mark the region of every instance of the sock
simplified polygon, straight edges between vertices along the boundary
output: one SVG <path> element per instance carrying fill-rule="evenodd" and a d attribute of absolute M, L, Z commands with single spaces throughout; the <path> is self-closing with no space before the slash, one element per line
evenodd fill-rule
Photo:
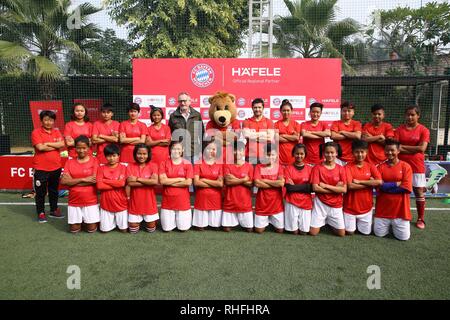
<path fill-rule="evenodd" d="M 416 199 L 416 206 L 418 214 L 418 220 L 424 220 L 425 208 L 425 198 L 423 197 L 419 197 L 417 198 Z"/>

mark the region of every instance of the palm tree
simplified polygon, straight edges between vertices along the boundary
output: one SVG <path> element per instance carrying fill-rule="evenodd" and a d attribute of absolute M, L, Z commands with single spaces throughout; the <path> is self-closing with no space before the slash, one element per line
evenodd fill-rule
<path fill-rule="evenodd" d="M 327 57 L 342 58 L 344 68 L 349 69 L 349 59 L 354 59 L 362 55 L 364 51 L 360 43 L 351 40 L 351 36 L 356 35 L 359 31 L 359 26 L 357 22 L 349 18 L 340 21 L 336 21 L 336 6 L 337 0 L 283 0 L 291 14 L 287 16 L 277 16 L 274 20 L 274 24 L 273 33 L 276 40 L 276 44 L 274 44 L 274 55 L 281 57 L 301 57 L 306 58 Z"/>
<path fill-rule="evenodd" d="M 78 7 L 80 20 L 78 26 L 71 28 L 69 23 L 75 11 L 69 9 L 71 0 L 0 0 L 0 59 L 5 62 L 12 61 L 20 61 L 25 71 L 35 76 L 37 80 L 47 83 L 61 78 L 62 71 L 56 62 L 66 55 L 75 56 L 85 56 L 79 46 L 89 38 L 96 38 L 99 30 L 94 24 L 86 22 L 89 16 L 101 10 L 86 2 Z"/>

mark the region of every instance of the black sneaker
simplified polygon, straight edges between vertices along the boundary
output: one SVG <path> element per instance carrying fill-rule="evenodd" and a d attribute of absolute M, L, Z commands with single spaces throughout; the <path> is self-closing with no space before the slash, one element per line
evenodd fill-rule
<path fill-rule="evenodd" d="M 49 215 L 52 219 L 53 218 L 61 219 L 65 217 L 61 212 L 60 208 L 58 208 L 54 211 L 49 213 Z"/>
<path fill-rule="evenodd" d="M 47 219 L 45 213 L 40 213 L 38 216 L 38 222 L 41 223 L 46 223 L 47 221 Z"/>

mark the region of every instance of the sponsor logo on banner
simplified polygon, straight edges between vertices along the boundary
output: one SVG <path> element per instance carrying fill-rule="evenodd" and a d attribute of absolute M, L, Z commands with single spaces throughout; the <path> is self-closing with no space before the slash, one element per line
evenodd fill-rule
<path fill-rule="evenodd" d="M 238 120 L 244 120 L 253 117 L 253 112 L 251 108 L 240 108 L 239 110 L 238 108 L 238 112 L 237 116 Z M 266 113 L 264 112 L 264 116 L 266 116 Z M 267 110 L 267 111 L 271 112 L 268 109 Z"/>
<path fill-rule="evenodd" d="M 133 103 L 136 103 L 140 105 L 142 102 L 142 98 L 138 97 L 135 97 L 133 101 L 135 102 Z"/>
<path fill-rule="evenodd" d="M 266 67 L 233 67 L 231 70 L 232 76 L 237 76 L 242 77 L 246 76 L 251 77 L 257 76 L 262 77 L 281 77 L 281 68 L 279 67 L 272 67 L 274 68 Z"/>
<path fill-rule="evenodd" d="M 209 108 L 202 108 L 199 110 L 201 110 L 200 114 L 201 113 L 202 120 L 207 120 L 211 119 L 209 117 Z"/>
<path fill-rule="evenodd" d="M 277 98 L 273 99 L 273 102 L 274 106 L 279 107 L 281 104 L 281 99 Z"/>
<path fill-rule="evenodd" d="M 166 96 L 164 95 L 141 95 L 137 96 L 133 96 L 133 100 L 134 102 L 139 104 L 141 108 L 144 107 L 148 107 L 152 105 L 156 107 L 163 108 L 166 106 Z"/>
<path fill-rule="evenodd" d="M 144 106 L 142 106 L 140 112 L 139 119 L 146 120 L 150 120 L 150 116 L 151 108 Z"/>
<path fill-rule="evenodd" d="M 312 104 L 318 101 L 314 98 L 309 98 L 308 102 L 308 104 L 309 102 L 308 107 Z"/>
<path fill-rule="evenodd" d="M 201 63 L 194 66 L 191 71 L 191 75 L 190 75 L 192 83 L 196 86 L 201 88 L 205 88 L 211 85 L 214 81 L 214 71 L 210 65 L 203 63 Z"/>
<path fill-rule="evenodd" d="M 208 99 L 210 98 L 210 95 L 200 95 L 200 107 L 203 108 L 209 108 L 210 104 Z"/>
<path fill-rule="evenodd" d="M 170 115 L 176 110 L 176 108 L 172 108 L 168 107 L 167 109 L 166 107 L 166 113 L 165 118 L 168 119 L 169 119 Z"/>
<path fill-rule="evenodd" d="M 286 99 L 290 100 L 289 101 L 292 105 L 294 109 L 299 108 L 305 108 L 306 104 L 306 97 L 304 96 L 270 96 L 270 107 L 279 107 L 281 104 L 282 100 Z"/>
<path fill-rule="evenodd" d="M 340 108 L 323 108 L 322 114 L 320 118 L 321 121 L 334 121 L 338 119 L 340 119 Z M 309 113 L 309 111 L 306 115 L 306 120 L 311 120 Z"/>
<path fill-rule="evenodd" d="M 168 104 L 171 106 L 175 106 L 177 102 L 177 99 L 174 97 L 170 97 L 168 101 Z"/>
<path fill-rule="evenodd" d="M 273 120 L 280 120 L 282 117 L 281 112 L 278 110 L 273 110 L 272 117 Z"/>
<path fill-rule="evenodd" d="M 245 98 L 242 98 L 242 97 L 237 100 L 237 104 L 240 108 L 241 107 L 245 106 L 246 102 Z"/>

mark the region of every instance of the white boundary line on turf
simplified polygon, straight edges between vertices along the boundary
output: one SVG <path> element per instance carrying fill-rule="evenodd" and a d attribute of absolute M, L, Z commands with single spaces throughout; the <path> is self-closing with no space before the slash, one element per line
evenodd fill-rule
<path fill-rule="evenodd" d="M 0 202 L 0 205 L 9 205 L 28 206 L 34 206 L 35 204 L 36 203 L 28 202 Z M 426 211 L 450 211 L 450 208 L 431 208 L 425 207 Z M 67 203 L 58 203 L 59 206 L 66 206 L 69 204 Z M 411 210 L 418 210 L 415 208 L 411 208 Z M 49 206 L 49 203 L 45 203 L 45 205 Z M 160 205 L 157 205 L 158 208 L 160 208 Z M 193 209 L 193 206 L 191 206 L 191 209 Z M 253 209 L 255 209 L 254 206 Z"/>

